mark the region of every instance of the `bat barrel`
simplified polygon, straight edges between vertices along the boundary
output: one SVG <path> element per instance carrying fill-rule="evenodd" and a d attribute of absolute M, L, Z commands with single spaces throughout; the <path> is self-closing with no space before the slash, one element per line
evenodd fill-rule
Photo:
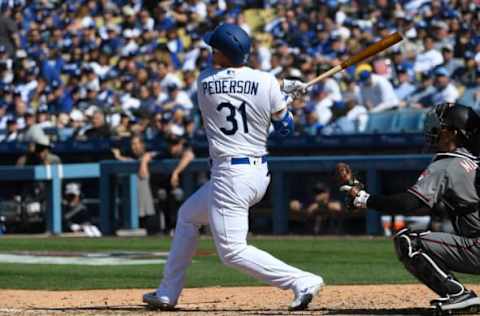
<path fill-rule="evenodd" d="M 395 32 L 386 37 L 380 41 L 371 45 L 370 46 L 341 63 L 342 69 L 344 69 L 348 67 L 364 60 L 384 50 L 389 47 L 394 45 L 402 40 L 402 36 L 399 32 Z"/>
<path fill-rule="evenodd" d="M 330 69 L 307 83 L 306 87 L 310 87 L 310 86 L 319 82 L 337 73 L 350 66 L 358 63 L 384 50 L 389 47 L 394 45 L 399 42 L 403 39 L 402 35 L 398 32 L 395 32 L 386 37 L 378 42 L 375 43 L 358 53 L 344 61 L 340 64 Z"/>

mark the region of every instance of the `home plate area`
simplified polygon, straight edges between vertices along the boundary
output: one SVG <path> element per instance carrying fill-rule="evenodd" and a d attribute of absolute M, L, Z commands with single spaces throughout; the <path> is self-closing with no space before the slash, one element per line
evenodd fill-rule
<path fill-rule="evenodd" d="M 432 315 L 433 311 L 427 303 L 436 296 L 422 285 L 380 285 L 326 286 L 314 300 L 307 311 L 289 313 L 287 308 L 293 296 L 292 292 L 264 286 L 260 287 L 230 287 L 188 288 L 184 290 L 177 306 L 177 310 L 170 312 L 161 312 L 149 309 L 141 301 L 142 294 L 153 289 L 139 289 L 72 291 L 46 291 L 4 290 L 0 291 L 0 300 L 2 304 L 0 311 L 0 315 L 135 315 L 184 315 L 188 314 L 197 315 L 285 315 L 289 314 L 302 315 Z M 471 288 L 478 290 L 479 286 Z"/>

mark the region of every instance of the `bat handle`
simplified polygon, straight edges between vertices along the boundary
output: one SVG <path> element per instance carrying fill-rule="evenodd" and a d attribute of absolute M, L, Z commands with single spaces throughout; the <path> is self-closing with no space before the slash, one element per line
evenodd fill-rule
<path fill-rule="evenodd" d="M 342 66 L 340 65 L 338 65 L 334 67 L 323 73 L 319 76 L 315 78 L 307 83 L 306 88 L 307 88 L 335 74 L 343 70 Z"/>

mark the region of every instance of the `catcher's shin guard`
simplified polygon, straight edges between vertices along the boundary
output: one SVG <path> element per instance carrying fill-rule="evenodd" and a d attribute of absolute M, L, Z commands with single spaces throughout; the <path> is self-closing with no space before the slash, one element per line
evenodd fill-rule
<path fill-rule="evenodd" d="M 421 237 L 430 232 L 420 233 L 412 233 L 407 228 L 397 233 L 394 237 L 395 250 L 399 259 L 404 265 L 406 269 L 420 281 L 442 297 L 449 297 L 461 295 L 465 290 L 464 286 L 460 283 L 450 274 L 442 268 L 422 249 Z"/>

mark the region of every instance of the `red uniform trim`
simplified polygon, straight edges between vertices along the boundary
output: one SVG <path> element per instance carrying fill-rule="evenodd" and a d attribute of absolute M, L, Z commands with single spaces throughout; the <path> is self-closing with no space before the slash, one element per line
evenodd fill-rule
<path fill-rule="evenodd" d="M 420 193 L 413 188 L 412 187 L 407 190 L 407 191 L 419 198 L 421 200 L 428 205 L 430 200 Z"/>

